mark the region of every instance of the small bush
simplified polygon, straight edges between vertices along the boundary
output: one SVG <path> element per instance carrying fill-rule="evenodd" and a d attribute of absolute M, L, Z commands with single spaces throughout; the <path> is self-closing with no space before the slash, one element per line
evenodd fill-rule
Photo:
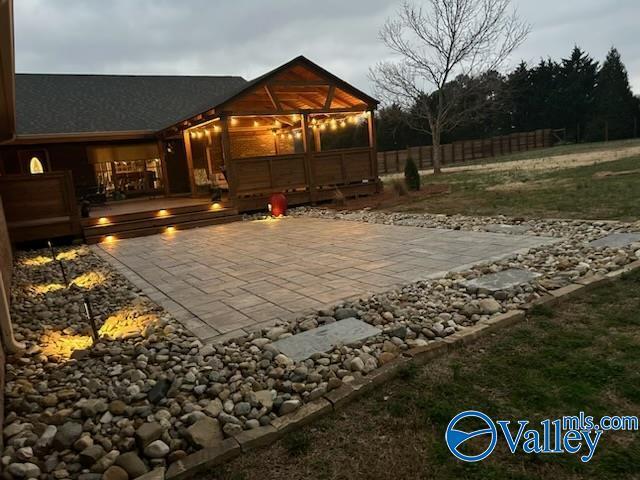
<path fill-rule="evenodd" d="M 334 196 L 334 202 L 337 207 L 341 207 L 345 206 L 346 200 L 344 195 L 341 191 L 340 189 L 336 188 Z"/>
<path fill-rule="evenodd" d="M 311 440 L 309 435 L 304 431 L 295 431 L 288 435 L 284 437 L 283 442 L 283 446 L 290 456 L 298 456 L 303 454 L 308 451 L 311 445 Z"/>
<path fill-rule="evenodd" d="M 415 163 L 411 157 L 409 157 L 406 162 L 404 171 L 405 181 L 407 186 L 409 190 L 417 191 L 420 190 L 420 175 L 417 167 Z"/>
<path fill-rule="evenodd" d="M 393 189 L 397 195 L 402 196 L 404 196 L 408 194 L 407 184 L 406 183 L 404 179 L 396 178 L 397 179 L 393 179 L 391 184 Z"/>

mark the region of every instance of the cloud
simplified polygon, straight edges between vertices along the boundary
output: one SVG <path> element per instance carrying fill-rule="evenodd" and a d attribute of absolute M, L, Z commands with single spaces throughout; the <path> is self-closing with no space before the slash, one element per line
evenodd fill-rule
<path fill-rule="evenodd" d="M 376 37 L 379 29 L 399 4 L 388 0 L 261 1 L 163 0 L 20 0 L 15 2 L 16 52 L 17 70 L 21 72 L 175 74 L 232 74 L 252 78 L 302 53 L 368 93 L 372 89 L 367 77 L 369 67 L 390 55 Z M 640 17 L 640 3 L 635 0 L 620 0 L 612 3 L 593 0 L 562 2 L 547 0 L 516 0 L 519 13 L 534 26 L 531 35 L 514 56 L 513 64 L 522 59 L 535 63 L 542 57 L 559 58 L 568 54 L 574 44 L 578 44 L 598 60 L 602 60 L 610 46 L 615 45 L 621 51 L 636 92 L 640 92 L 640 43 L 636 42 L 636 19 Z"/>

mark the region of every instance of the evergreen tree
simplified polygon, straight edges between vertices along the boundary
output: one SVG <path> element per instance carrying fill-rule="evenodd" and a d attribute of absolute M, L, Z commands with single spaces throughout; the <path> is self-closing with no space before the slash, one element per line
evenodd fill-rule
<path fill-rule="evenodd" d="M 584 135 L 586 125 L 594 107 L 594 90 L 596 82 L 598 65 L 592 58 L 575 45 L 569 58 L 563 59 L 560 69 L 560 84 L 559 89 L 560 97 L 560 111 L 561 123 L 567 130 L 567 137 L 579 142 Z"/>
<path fill-rule="evenodd" d="M 517 132 L 531 130 L 530 126 L 532 123 L 532 111 L 534 107 L 531 102 L 533 89 L 531 73 L 526 63 L 523 61 L 518 66 L 508 77 L 507 82 L 507 90 L 510 94 L 511 101 L 509 110 L 511 118 L 511 126 L 512 130 Z"/>
<path fill-rule="evenodd" d="M 407 126 L 406 115 L 398 105 L 393 104 L 382 108 L 376 114 L 376 122 L 377 144 L 380 151 L 396 150 L 405 148 L 413 142 L 414 135 Z"/>
<path fill-rule="evenodd" d="M 405 181 L 406 185 L 409 190 L 416 191 L 420 190 L 420 175 L 416 164 L 410 156 L 406 161 L 405 166 L 404 173 Z"/>
<path fill-rule="evenodd" d="M 529 123 L 525 131 L 546 128 L 562 128 L 565 126 L 562 121 L 561 114 L 562 108 L 560 104 L 562 98 L 559 90 L 560 84 L 560 65 L 549 58 L 546 60 L 541 60 L 537 66 L 530 72 L 532 86 L 529 100 L 532 106 L 529 118 Z"/>
<path fill-rule="evenodd" d="M 608 140 L 626 138 L 633 136 L 635 109 L 635 100 L 631 90 L 626 69 L 617 50 L 612 46 L 597 76 L 597 82 L 594 92 L 595 101 L 594 116 L 588 133 L 591 140 Z"/>

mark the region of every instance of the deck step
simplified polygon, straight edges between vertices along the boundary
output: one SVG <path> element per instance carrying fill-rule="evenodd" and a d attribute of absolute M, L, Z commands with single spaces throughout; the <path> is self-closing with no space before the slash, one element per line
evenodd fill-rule
<path fill-rule="evenodd" d="M 86 244 L 94 244 L 112 240 L 130 238 L 166 233 L 168 225 L 156 225 L 154 226 L 143 226 L 139 228 L 130 228 L 125 230 L 121 230 L 110 234 L 85 235 Z M 236 214 L 234 215 L 229 215 L 182 222 L 176 222 L 170 225 L 177 230 L 184 230 L 201 227 L 229 223 L 242 220 L 242 215 Z"/>
<path fill-rule="evenodd" d="M 232 215 L 237 215 L 237 210 L 225 209 L 216 211 L 206 210 L 172 214 L 161 216 L 155 214 L 134 218 L 128 216 L 123 220 L 119 217 L 113 218 L 109 218 L 110 222 L 103 224 L 83 226 L 85 236 L 93 236 L 115 234 L 123 231 L 151 227 L 161 227 L 172 226 L 193 221 L 226 217 Z"/>
<path fill-rule="evenodd" d="M 100 223 L 98 218 L 85 219 L 82 225 L 84 237 L 87 243 L 92 244 L 115 239 L 131 238 L 167 232 L 168 228 L 172 228 L 176 230 L 181 230 L 225 223 L 241 220 L 242 216 L 238 214 L 237 210 L 232 208 L 224 208 L 212 210 L 206 206 L 198 206 L 200 205 L 168 209 L 159 215 L 157 210 L 116 215 L 106 217 L 105 223 Z"/>

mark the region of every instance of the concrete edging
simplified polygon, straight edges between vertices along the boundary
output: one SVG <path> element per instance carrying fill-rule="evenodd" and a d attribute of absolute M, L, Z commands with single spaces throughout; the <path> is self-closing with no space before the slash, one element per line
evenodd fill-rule
<path fill-rule="evenodd" d="M 204 449 L 189 455 L 170 465 L 166 472 L 165 480 L 182 480 L 226 462 L 247 451 L 272 444 L 284 435 L 319 418 L 343 407 L 363 394 L 392 379 L 403 369 L 412 364 L 423 365 L 435 358 L 442 357 L 451 352 L 472 344 L 483 337 L 526 320 L 527 311 L 538 305 L 555 305 L 570 298 L 583 294 L 594 288 L 611 282 L 624 274 L 640 268 L 640 259 L 605 275 L 590 275 L 566 286 L 552 291 L 534 302 L 523 305 L 522 309 L 513 310 L 499 314 L 457 332 L 441 340 L 406 350 L 394 359 L 371 372 L 324 394 L 321 398 L 304 404 L 296 411 L 273 420 L 270 425 L 244 431 L 233 437 L 227 438 L 216 447 Z"/>

